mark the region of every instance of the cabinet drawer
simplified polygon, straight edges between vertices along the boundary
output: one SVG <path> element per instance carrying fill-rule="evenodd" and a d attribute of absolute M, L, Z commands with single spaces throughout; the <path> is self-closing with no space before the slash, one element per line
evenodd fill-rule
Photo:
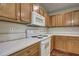
<path fill-rule="evenodd" d="M 39 41 L 38 43 L 36 43 L 26 48 L 15 53 L 11 54 L 11 56 L 29 56 L 34 55 L 32 54 L 36 51 L 39 52 L 40 50 L 39 46 L 40 47 Z"/>

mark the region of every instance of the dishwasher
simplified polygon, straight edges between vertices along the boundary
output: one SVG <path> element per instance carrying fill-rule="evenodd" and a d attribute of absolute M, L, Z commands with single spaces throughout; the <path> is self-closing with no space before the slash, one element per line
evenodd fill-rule
<path fill-rule="evenodd" d="M 51 38 L 47 38 L 41 41 L 41 56 L 50 56 L 50 50 L 51 42 Z"/>

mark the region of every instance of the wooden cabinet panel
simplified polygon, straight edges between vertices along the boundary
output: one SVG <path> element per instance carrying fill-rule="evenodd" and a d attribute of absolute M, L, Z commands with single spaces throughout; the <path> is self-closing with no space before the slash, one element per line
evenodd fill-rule
<path fill-rule="evenodd" d="M 56 26 L 56 15 L 52 15 L 54 16 L 51 16 L 52 24 L 52 26 Z"/>
<path fill-rule="evenodd" d="M 55 41 L 54 45 L 54 49 L 55 49 L 59 50 L 63 52 L 63 51 L 68 53 L 71 54 L 69 53 L 76 55 L 74 54 L 79 54 L 79 37 L 75 37 L 67 36 L 55 36 L 54 43 Z"/>
<path fill-rule="evenodd" d="M 64 15 L 60 14 L 56 14 L 58 15 L 53 15 L 52 18 L 52 26 L 63 26 L 63 21 L 62 16 Z"/>
<path fill-rule="evenodd" d="M 73 16 L 72 22 L 73 21 L 72 25 L 76 25 L 74 26 L 79 25 L 79 10 L 75 11 L 74 11 L 72 16 Z"/>
<path fill-rule="evenodd" d="M 55 41 L 54 46 L 55 44 L 54 48 L 62 51 L 67 51 L 68 46 L 67 48 L 68 43 L 67 45 L 68 42 L 67 37 L 63 36 L 57 36 L 56 35 L 55 39 L 54 43 Z"/>
<path fill-rule="evenodd" d="M 58 14 L 57 16 L 56 14 L 56 25 L 54 26 L 63 26 L 63 21 L 62 23 L 63 18 L 62 20 L 62 14 Z"/>
<path fill-rule="evenodd" d="M 16 12 L 17 8 L 16 10 L 16 4 L 12 3 L 0 3 L 0 17 L 3 17 L 16 20 Z M 5 18 L 5 20 L 6 20 L 6 19 Z"/>
<path fill-rule="evenodd" d="M 39 14 L 43 16 L 44 16 L 44 11 L 43 7 L 40 6 Z"/>
<path fill-rule="evenodd" d="M 51 20 L 49 16 L 46 12 L 44 12 L 45 22 L 45 26 L 50 27 L 51 27 L 52 23 L 51 24 Z"/>
<path fill-rule="evenodd" d="M 39 56 L 40 54 L 40 43 L 38 43 L 40 42 L 36 43 L 22 50 L 15 53 L 11 54 L 11 56 Z"/>
<path fill-rule="evenodd" d="M 69 44 L 68 45 L 68 52 L 70 52 L 74 53 L 79 54 L 79 37 L 68 37 Z"/>
<path fill-rule="evenodd" d="M 52 36 L 51 39 L 51 53 L 54 48 L 54 45 L 55 41 L 54 43 L 55 39 L 54 41 L 55 37 L 56 36 Z"/>
<path fill-rule="evenodd" d="M 65 13 L 63 16 L 63 26 L 72 26 L 72 12 L 68 12 L 70 13 Z"/>
<path fill-rule="evenodd" d="M 32 8 L 32 4 L 28 3 L 27 4 L 23 3 L 21 5 L 21 19 L 22 21 L 30 23 L 31 22 L 31 18 Z"/>

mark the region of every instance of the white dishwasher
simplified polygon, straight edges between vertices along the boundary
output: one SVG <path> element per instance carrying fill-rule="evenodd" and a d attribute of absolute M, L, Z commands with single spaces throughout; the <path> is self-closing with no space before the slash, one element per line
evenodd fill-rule
<path fill-rule="evenodd" d="M 41 56 L 50 56 L 50 50 L 51 42 L 51 38 L 47 38 L 42 41 L 41 42 Z"/>

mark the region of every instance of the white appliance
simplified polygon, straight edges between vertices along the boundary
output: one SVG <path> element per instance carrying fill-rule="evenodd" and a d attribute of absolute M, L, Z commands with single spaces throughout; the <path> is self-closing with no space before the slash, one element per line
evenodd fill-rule
<path fill-rule="evenodd" d="M 50 56 L 50 52 L 51 44 L 51 38 L 48 38 L 42 41 L 41 42 L 41 56 Z"/>
<path fill-rule="evenodd" d="M 45 26 L 45 17 L 44 17 L 36 12 L 34 10 L 32 13 L 32 20 L 30 21 L 32 21 L 30 25 L 43 26 Z"/>

